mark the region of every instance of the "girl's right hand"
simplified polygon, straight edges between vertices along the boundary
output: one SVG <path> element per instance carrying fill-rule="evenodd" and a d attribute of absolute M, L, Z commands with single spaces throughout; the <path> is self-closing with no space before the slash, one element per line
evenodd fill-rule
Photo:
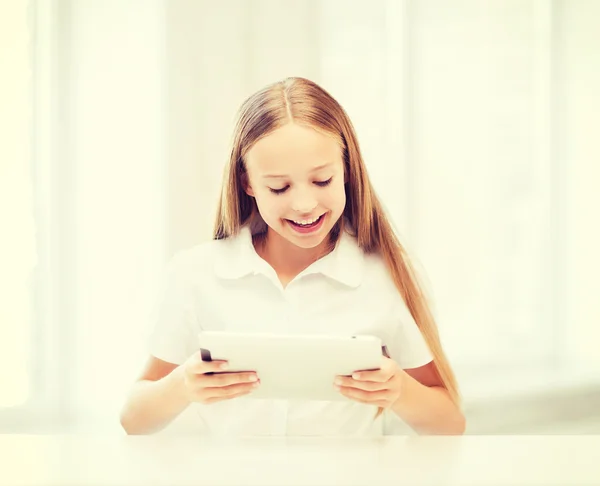
<path fill-rule="evenodd" d="M 209 404 L 246 395 L 250 393 L 259 386 L 260 380 L 255 372 L 224 373 L 228 362 L 221 360 L 203 361 L 199 352 L 193 354 L 182 366 L 183 380 L 186 395 L 189 401 Z"/>

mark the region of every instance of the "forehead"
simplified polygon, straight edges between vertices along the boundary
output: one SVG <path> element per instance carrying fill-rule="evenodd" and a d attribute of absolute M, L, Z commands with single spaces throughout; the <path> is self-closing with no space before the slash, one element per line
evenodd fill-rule
<path fill-rule="evenodd" d="M 341 147 L 333 136 L 329 136 L 310 127 L 290 123 L 276 130 L 259 140 L 247 153 L 245 159 L 249 171 L 257 173 L 269 172 L 286 173 L 297 171 L 309 170 L 316 166 L 336 162 L 342 162 Z"/>

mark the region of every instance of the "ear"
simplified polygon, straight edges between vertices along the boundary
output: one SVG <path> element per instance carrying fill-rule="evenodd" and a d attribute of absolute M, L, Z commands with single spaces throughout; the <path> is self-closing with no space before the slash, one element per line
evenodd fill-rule
<path fill-rule="evenodd" d="M 252 197 L 254 197 L 254 192 L 249 182 L 249 180 L 247 172 L 243 172 L 241 176 L 241 181 L 243 189 L 246 193 L 248 195 Z"/>

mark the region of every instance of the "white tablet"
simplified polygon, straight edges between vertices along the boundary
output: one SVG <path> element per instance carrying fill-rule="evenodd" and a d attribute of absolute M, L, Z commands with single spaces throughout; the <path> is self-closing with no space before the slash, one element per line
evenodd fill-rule
<path fill-rule="evenodd" d="M 199 334 L 199 342 L 202 356 L 205 361 L 216 360 L 227 360 L 230 364 L 227 372 L 248 371 L 255 371 L 262 384 L 247 397 L 252 398 L 299 399 L 312 400 L 348 400 L 332 387 L 336 375 L 350 376 L 354 371 L 379 369 L 382 361 L 382 343 L 378 337 L 367 335 L 347 336 L 295 335 L 252 333 L 238 333 L 215 331 L 207 331 Z"/>

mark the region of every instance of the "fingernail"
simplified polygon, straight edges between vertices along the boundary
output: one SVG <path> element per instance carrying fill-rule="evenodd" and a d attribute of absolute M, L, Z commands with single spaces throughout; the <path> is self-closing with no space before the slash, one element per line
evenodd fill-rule
<path fill-rule="evenodd" d="M 254 388 L 258 387 L 260 383 L 258 382 L 254 382 L 256 383 L 253 383 L 252 387 Z"/>
<path fill-rule="evenodd" d="M 257 376 L 250 376 L 249 380 L 252 382 L 256 382 L 258 380 Z"/>
<path fill-rule="evenodd" d="M 360 374 L 356 373 L 355 372 L 352 376 L 352 378 L 356 380 L 360 379 Z"/>
<path fill-rule="evenodd" d="M 342 384 L 342 380 L 340 378 L 336 378 L 334 381 L 334 382 L 336 385 L 340 385 Z"/>

